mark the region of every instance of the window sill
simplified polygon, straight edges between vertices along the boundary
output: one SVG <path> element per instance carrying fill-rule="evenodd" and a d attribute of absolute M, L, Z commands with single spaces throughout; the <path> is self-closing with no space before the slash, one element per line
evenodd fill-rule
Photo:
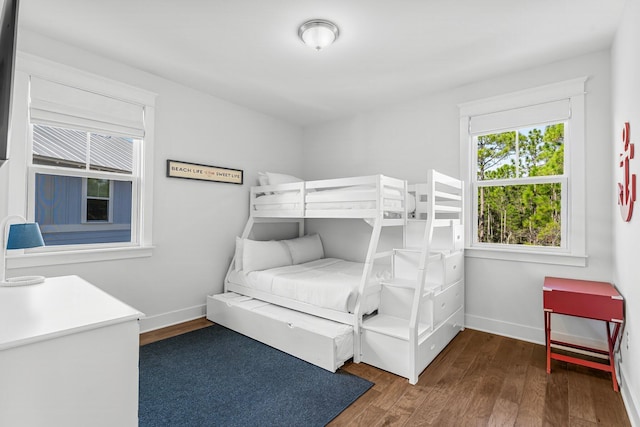
<path fill-rule="evenodd" d="M 26 253 L 7 256 L 7 269 L 27 268 L 31 267 L 92 262 L 139 258 L 152 256 L 153 246 L 132 246 L 130 247 L 115 247 L 65 251 L 30 253 Z"/>
<path fill-rule="evenodd" d="M 586 267 L 588 257 L 584 255 L 574 255 L 566 253 L 555 253 L 535 251 L 521 251 L 504 249 L 484 248 L 465 248 L 465 257 L 500 260 L 518 262 L 538 263 L 580 267 Z"/>

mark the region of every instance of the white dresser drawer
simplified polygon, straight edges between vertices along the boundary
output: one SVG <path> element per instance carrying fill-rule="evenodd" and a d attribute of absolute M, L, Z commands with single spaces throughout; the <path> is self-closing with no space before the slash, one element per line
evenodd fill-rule
<path fill-rule="evenodd" d="M 423 341 L 419 343 L 418 350 L 418 360 L 424 361 L 425 368 L 447 345 L 464 327 L 464 311 L 460 309 L 435 328 L 434 332 Z"/>
<path fill-rule="evenodd" d="M 463 306 L 464 302 L 464 281 L 462 280 L 448 287 L 434 296 L 434 325 L 438 325 Z"/>
<path fill-rule="evenodd" d="M 427 274 L 427 282 L 431 288 L 438 286 L 443 289 L 463 278 L 464 270 L 463 265 L 464 259 L 464 255 L 461 251 L 448 254 L 443 254 L 441 262 L 433 262 L 428 265 Z"/>

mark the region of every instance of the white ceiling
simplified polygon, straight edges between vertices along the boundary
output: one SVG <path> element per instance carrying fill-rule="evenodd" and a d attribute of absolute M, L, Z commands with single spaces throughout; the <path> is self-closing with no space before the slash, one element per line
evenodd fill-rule
<path fill-rule="evenodd" d="M 20 23 L 30 30 L 265 113 L 296 124 L 305 125 L 342 117 L 384 105 L 416 98 L 435 91 L 609 47 L 626 0 L 170 0 L 21 0 Z M 336 43 L 320 52 L 304 46 L 297 37 L 297 26 L 312 18 L 330 19 L 339 26 L 341 34 Z"/>

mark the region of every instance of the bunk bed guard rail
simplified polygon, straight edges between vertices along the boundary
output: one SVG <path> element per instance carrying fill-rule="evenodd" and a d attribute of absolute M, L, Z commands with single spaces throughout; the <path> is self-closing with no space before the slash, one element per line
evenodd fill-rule
<path fill-rule="evenodd" d="M 407 186 L 406 181 L 381 175 L 331 179 L 252 187 L 250 191 L 250 213 L 251 217 L 288 218 L 378 218 L 403 220 L 406 216 L 406 196 Z"/>

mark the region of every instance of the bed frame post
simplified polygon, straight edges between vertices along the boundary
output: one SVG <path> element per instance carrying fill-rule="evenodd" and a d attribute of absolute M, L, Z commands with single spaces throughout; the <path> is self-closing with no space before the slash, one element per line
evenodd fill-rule
<path fill-rule="evenodd" d="M 371 275 L 376 254 L 382 227 L 382 216 L 378 215 L 375 219 L 365 262 L 363 274 L 359 287 L 358 297 L 354 311 L 355 320 L 354 325 L 354 354 L 353 359 L 354 363 L 360 363 L 361 355 L 360 329 L 362 322 L 362 301 L 365 295 L 365 289 Z"/>

